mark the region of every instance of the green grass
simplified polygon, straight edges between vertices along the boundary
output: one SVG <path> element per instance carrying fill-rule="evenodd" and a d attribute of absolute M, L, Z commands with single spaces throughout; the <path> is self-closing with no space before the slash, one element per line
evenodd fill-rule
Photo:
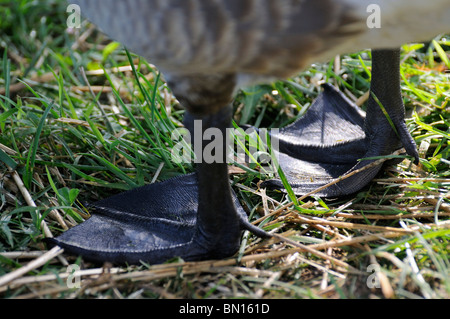
<path fill-rule="evenodd" d="M 63 275 L 68 265 L 75 263 L 85 270 L 99 267 L 68 255 L 60 256 L 29 272 L 8 289 L 0 287 L 0 297 L 114 298 L 126 297 L 169 298 L 173 297 L 206 298 L 358 298 L 391 296 L 395 298 L 450 298 L 449 231 L 448 223 L 450 194 L 449 125 L 450 77 L 449 68 L 450 42 L 439 36 L 430 43 L 404 46 L 402 53 L 402 90 L 409 117 L 408 126 L 420 149 L 421 163 L 417 167 L 407 160 L 394 167 L 390 167 L 357 195 L 337 200 L 327 200 L 316 197 L 305 199 L 298 209 L 291 208 L 264 219 L 264 212 L 271 214 L 292 201 L 288 196 L 275 192 L 262 193 L 258 186 L 260 180 L 269 177 L 260 173 L 257 163 L 245 168 L 245 173 L 232 174 L 233 188 L 253 221 L 259 220 L 259 225 L 289 238 L 292 242 L 276 240 L 262 242 L 252 235 L 246 235 L 239 258 L 221 261 L 211 267 L 202 263 L 178 264 L 178 259 L 162 266 L 141 265 L 114 269 L 123 273 L 113 275 L 108 284 L 93 275 L 83 276 L 80 289 L 68 289 Z M 66 30 L 65 2 L 61 1 L 0 1 L 0 196 L 0 253 L 0 276 L 13 272 L 36 257 L 16 257 L 10 253 L 45 251 L 43 219 L 54 236 L 87 218 L 85 204 L 134 187 L 192 172 L 194 166 L 172 162 L 171 151 L 176 141 L 171 140 L 171 132 L 181 127 L 184 111 L 171 94 L 162 77 L 152 65 L 126 52 L 95 31 L 83 42 L 77 44 L 76 39 L 91 27 L 86 22 L 80 30 Z M 371 66 L 369 51 L 341 56 L 341 66 L 338 70 L 333 63 L 317 65 L 289 80 L 245 89 L 239 93 L 234 103 L 236 124 L 248 124 L 264 128 L 280 127 L 290 123 L 303 114 L 320 91 L 319 82 L 336 83 L 342 91 L 357 98 L 368 92 Z M 379 269 L 385 279 L 382 289 L 368 287 L 367 282 L 374 279 L 373 269 Z M 294 252 L 299 244 L 315 248 L 335 258 L 331 263 L 315 252 Z M 27 202 L 13 178 L 14 169 L 37 207 Z M 324 249 L 320 245 L 336 239 L 347 240 L 346 245 Z M 398 229 L 409 228 L 414 232 L 391 235 L 387 227 Z M 129 66 L 131 59 L 137 67 L 127 71 L 116 71 L 120 67 Z M 335 259 L 353 268 L 347 274 Z M 79 67 L 84 68 L 91 92 Z M 315 217 L 321 225 L 312 226 Z M 360 242 L 349 242 L 352 237 Z"/>

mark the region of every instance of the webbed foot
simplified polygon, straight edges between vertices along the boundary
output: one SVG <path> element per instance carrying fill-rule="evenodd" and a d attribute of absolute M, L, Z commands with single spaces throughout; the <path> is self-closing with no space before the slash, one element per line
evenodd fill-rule
<path fill-rule="evenodd" d="M 90 205 L 94 212 L 91 218 L 79 225 L 65 232 L 57 238 L 48 239 L 50 243 L 64 248 L 69 254 L 80 255 L 89 260 L 98 261 L 108 261 L 121 264 L 126 263 L 135 264 L 142 260 L 151 263 L 160 263 L 177 256 L 185 260 L 219 259 L 231 256 L 238 250 L 243 230 L 250 230 L 259 234 L 265 233 L 248 222 L 247 217 L 236 196 L 233 193 L 233 203 L 239 218 L 227 225 L 222 225 L 225 232 L 216 234 L 221 236 L 212 241 L 202 233 L 197 224 L 198 200 L 198 181 L 195 173 L 170 179 L 163 182 L 148 185 L 125 192 Z"/>
<path fill-rule="evenodd" d="M 365 167 L 367 168 L 316 193 L 321 196 L 328 197 L 347 195 L 357 192 L 369 183 L 381 169 L 382 164 L 369 166 L 374 160 L 360 160 L 362 159 L 388 155 L 403 147 L 418 163 L 418 154 L 416 145 L 407 128 L 404 120 L 405 114 L 403 102 L 400 93 L 399 50 L 373 50 L 373 62 L 371 92 L 366 115 L 340 92 L 330 85 L 324 85 L 324 90 L 304 116 L 291 125 L 271 136 L 279 141 L 278 161 L 294 192 L 299 195 L 307 194 L 345 175 Z M 283 190 L 284 186 L 279 179 L 265 181 L 261 186 Z"/>
<path fill-rule="evenodd" d="M 228 175 L 228 165 L 223 157 L 221 161 L 210 163 L 203 162 L 198 164 L 196 173 L 141 187 L 108 198 L 92 205 L 97 213 L 83 223 L 65 232 L 58 237 L 50 240 L 52 244 L 62 247 L 69 253 L 82 256 L 91 260 L 133 264 L 142 261 L 150 263 L 160 263 L 175 257 L 179 257 L 187 261 L 224 258 L 233 255 L 239 248 L 242 232 L 248 230 L 261 237 L 270 237 L 267 233 L 249 223 L 246 215 L 230 186 Z M 210 127 L 217 127 L 225 136 L 225 131 L 231 121 L 231 107 L 224 107 L 220 111 L 210 115 L 194 116 L 186 116 L 187 126 L 191 128 L 196 118 L 201 118 L 205 130 Z M 222 139 L 222 150 L 226 147 L 226 141 Z"/>

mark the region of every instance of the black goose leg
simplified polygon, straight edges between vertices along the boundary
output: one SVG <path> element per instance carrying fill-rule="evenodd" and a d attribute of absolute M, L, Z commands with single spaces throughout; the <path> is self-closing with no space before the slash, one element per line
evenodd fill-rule
<path fill-rule="evenodd" d="M 372 53 L 373 63 L 372 71 L 371 94 L 369 99 L 364 128 L 366 135 L 369 136 L 371 145 L 368 150 L 374 154 L 383 155 L 391 153 L 399 148 L 404 147 L 408 154 L 414 158 L 416 163 L 418 163 L 419 157 L 416 145 L 406 126 L 405 119 L 405 110 L 401 94 L 400 81 L 400 50 L 374 50 Z M 393 129 L 387 119 L 387 116 L 383 113 L 382 108 L 385 109 L 395 129 Z"/>
<path fill-rule="evenodd" d="M 247 229 L 260 236 L 268 236 L 265 232 L 250 224 L 244 211 L 230 188 L 225 155 L 226 141 L 224 137 L 218 147 L 224 155 L 214 163 L 201 162 L 197 169 L 197 173 L 142 187 L 120 194 L 93 204 L 95 214 L 85 222 L 67 231 L 57 238 L 49 240 L 51 244 L 60 246 L 69 253 L 83 256 L 87 259 L 98 261 L 109 261 L 117 263 L 137 263 L 141 261 L 152 263 L 160 263 L 174 257 L 180 257 L 187 261 L 229 257 L 236 252 L 239 246 L 242 231 Z M 212 114 L 192 116 L 187 114 L 185 121 L 187 127 L 194 133 L 193 124 L 195 119 L 201 119 L 203 130 L 212 127 L 218 129 L 222 137 L 226 136 L 225 131 L 231 123 L 231 107 L 224 107 Z"/>
<path fill-rule="evenodd" d="M 204 150 L 207 144 L 214 143 L 216 147 L 215 150 L 220 155 L 215 154 L 213 162 L 205 158 L 198 164 L 197 171 L 199 196 L 198 201 L 198 211 L 196 235 L 195 240 L 200 247 L 208 247 L 208 253 L 196 259 L 217 258 L 222 258 L 227 257 L 235 253 L 239 246 L 242 231 L 245 229 L 250 230 L 260 236 L 267 237 L 267 233 L 251 225 L 248 221 L 237 200 L 233 200 L 233 195 L 228 176 L 228 166 L 226 160 L 226 150 L 228 146 L 226 138 L 226 129 L 231 127 L 232 110 L 231 106 L 226 106 L 218 112 L 204 116 L 187 114 L 185 118 L 185 125 L 193 135 L 196 130 L 193 126 L 195 120 L 202 120 L 202 137 L 206 129 L 213 127 L 220 136 L 213 137 L 219 139 L 219 142 L 202 140 L 203 144 L 201 149 Z M 211 154 L 200 154 L 205 157 Z M 236 210 L 237 205 L 239 209 L 239 214 Z"/>
<path fill-rule="evenodd" d="M 293 189 L 297 194 L 306 194 L 346 174 L 368 165 L 374 161 L 366 160 L 358 162 L 359 159 L 390 154 L 403 146 L 409 154 L 418 162 L 418 154 L 415 143 L 408 131 L 404 120 L 405 112 L 400 89 L 400 50 L 373 50 L 372 55 L 373 60 L 372 70 L 371 95 L 369 99 L 366 116 L 340 92 L 328 85 L 324 86 L 324 91 L 313 104 L 304 117 L 273 135 L 279 142 L 279 162 Z M 316 194 L 326 197 L 333 197 L 351 194 L 358 191 L 370 182 L 381 169 L 381 164 L 367 169 L 321 191 Z M 271 188 L 284 189 L 280 180 L 268 180 L 261 185 Z M 384 107 L 396 130 L 392 128 L 380 105 Z"/>

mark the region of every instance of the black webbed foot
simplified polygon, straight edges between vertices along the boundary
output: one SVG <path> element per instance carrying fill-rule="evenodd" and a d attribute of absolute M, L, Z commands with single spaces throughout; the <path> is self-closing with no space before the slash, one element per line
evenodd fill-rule
<path fill-rule="evenodd" d="M 241 234 L 244 230 L 250 230 L 264 236 L 264 232 L 249 223 L 247 217 L 236 196 L 233 193 L 233 201 L 238 217 L 238 225 L 222 225 L 225 229 L 230 226 L 227 230 L 227 236 L 219 239 L 216 243 L 208 240 L 200 234 L 197 226 L 198 196 L 198 181 L 195 173 L 170 179 L 164 182 L 148 185 L 125 192 L 90 205 L 94 212 L 91 218 L 79 225 L 67 231 L 57 238 L 49 239 L 50 243 L 63 247 L 68 253 L 84 256 L 87 260 L 100 261 L 109 261 L 121 264 L 125 263 L 134 264 L 142 260 L 151 263 L 160 263 L 177 256 L 185 260 L 218 259 L 228 257 L 234 254 L 239 247 Z"/>
<path fill-rule="evenodd" d="M 418 154 L 416 145 L 407 129 L 404 119 L 404 106 L 400 93 L 399 50 L 380 50 L 373 52 L 373 63 L 371 91 L 366 115 L 342 94 L 330 85 L 325 85 L 324 90 L 303 117 L 291 125 L 271 136 L 279 141 L 279 163 L 294 192 L 299 195 L 306 194 L 337 179 L 342 176 L 367 166 L 365 170 L 354 175 L 316 193 L 321 196 L 328 197 L 347 195 L 357 192 L 371 181 L 379 171 L 382 165 L 368 166 L 373 160 L 358 160 L 366 158 L 388 155 L 403 147 L 418 163 Z M 284 189 L 282 182 L 276 179 L 265 181 L 261 186 L 271 188 Z"/>
<path fill-rule="evenodd" d="M 279 130 L 277 134 L 271 134 L 271 139 L 277 139 L 279 150 L 273 150 L 278 157 L 278 161 L 289 183 L 296 194 L 306 194 L 326 184 L 343 175 L 347 172 L 364 164 L 363 162 L 357 164 L 359 159 L 364 158 L 367 151 L 368 140 L 363 129 L 364 121 L 364 113 L 352 103 L 340 92 L 330 85 L 324 85 L 324 90 L 311 106 L 305 116 L 288 126 Z M 379 166 L 367 170 L 365 176 L 355 176 L 329 187 L 317 194 L 323 196 L 336 196 L 349 194 L 359 190 L 379 172 Z M 264 181 L 261 186 L 271 188 L 284 189 L 282 182 L 277 179 Z"/>
<path fill-rule="evenodd" d="M 96 213 L 85 222 L 67 231 L 57 238 L 49 240 L 53 244 L 62 247 L 69 253 L 82 256 L 91 260 L 133 264 L 141 261 L 151 263 L 160 263 L 175 257 L 179 257 L 187 261 L 224 258 L 233 255 L 239 248 L 242 232 L 248 230 L 261 237 L 270 237 L 267 233 L 249 223 L 246 215 L 230 186 L 229 175 L 224 151 L 221 160 L 210 163 L 202 162 L 198 164 L 196 173 L 141 187 L 111 197 L 93 204 Z M 192 115 L 188 114 L 185 118 L 186 126 L 195 133 L 194 122 L 201 119 L 203 131 L 211 127 L 218 128 L 223 136 L 231 121 L 231 107 L 227 106 L 212 114 Z M 227 146 L 225 139 L 221 139 L 220 146 L 223 150 Z M 206 141 L 201 142 L 206 145 Z"/>

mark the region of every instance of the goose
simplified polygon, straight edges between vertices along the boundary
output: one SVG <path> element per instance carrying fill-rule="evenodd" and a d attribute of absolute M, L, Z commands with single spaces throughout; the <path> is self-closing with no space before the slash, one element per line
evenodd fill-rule
<path fill-rule="evenodd" d="M 224 132 L 231 124 L 232 111 L 230 104 L 238 88 L 256 83 L 269 82 L 294 75 L 313 63 L 326 61 L 337 55 L 372 48 L 372 66 L 371 93 L 365 115 L 337 89 L 327 85 L 303 118 L 271 135 L 279 142 L 278 156 L 280 164 L 295 192 L 303 194 L 347 172 L 358 170 L 372 162 L 357 159 L 390 154 L 401 147 L 418 162 L 417 148 L 405 124 L 405 111 L 400 91 L 400 46 L 404 43 L 429 40 L 450 30 L 450 2 L 446 0 L 221 0 L 68 0 L 72 4 L 78 5 L 82 14 L 109 36 L 157 66 L 164 76 L 173 93 L 186 110 L 184 124 L 192 134 L 196 134 L 194 123 L 202 121 L 202 134 L 210 127 Z M 226 160 L 223 156 L 215 161 L 198 163 L 194 173 L 134 189 L 91 204 L 95 212 L 92 217 L 49 241 L 51 245 L 59 246 L 69 253 L 99 262 L 108 261 L 115 263 L 161 263 L 176 256 L 188 261 L 228 258 L 238 250 L 243 230 L 248 230 L 261 237 L 271 237 L 265 231 L 251 224 L 230 186 Z M 379 172 L 379 164 L 320 192 L 321 196 L 340 196 L 357 192 Z M 282 183 L 277 179 L 266 181 L 266 186 L 283 189 Z M 384 106 L 393 127 L 389 122 L 380 105 Z M 201 141 L 201 147 L 205 148 L 207 141 Z M 315 178 L 305 178 L 312 172 Z"/>

